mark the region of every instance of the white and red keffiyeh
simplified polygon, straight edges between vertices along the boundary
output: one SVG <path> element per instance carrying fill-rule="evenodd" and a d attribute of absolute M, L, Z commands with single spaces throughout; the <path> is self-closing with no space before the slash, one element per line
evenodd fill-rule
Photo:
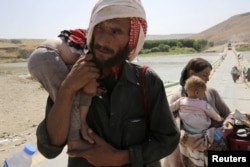
<path fill-rule="evenodd" d="M 147 32 L 147 26 L 146 15 L 143 7 L 140 1 L 141 0 L 101 0 L 96 3 L 96 4 L 92 11 L 87 37 L 87 44 L 89 48 L 92 39 L 92 35 L 94 27 L 98 24 L 106 20 L 117 18 L 130 18 L 131 22 L 131 26 L 129 44 L 130 53 L 127 58 L 127 60 L 132 61 L 143 47 L 144 42 Z"/>

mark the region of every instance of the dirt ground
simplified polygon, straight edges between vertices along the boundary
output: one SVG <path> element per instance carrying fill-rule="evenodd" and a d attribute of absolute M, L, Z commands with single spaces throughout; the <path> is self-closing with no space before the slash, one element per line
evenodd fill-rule
<path fill-rule="evenodd" d="M 26 143 L 33 143 L 36 147 L 36 137 L 35 135 L 36 129 L 39 123 L 43 118 L 45 113 L 45 106 L 46 102 L 47 94 L 43 88 L 41 87 L 39 83 L 33 80 L 27 75 L 19 75 L 0 73 L 0 89 L 1 87 L 0 96 L 0 165 L 10 153 L 22 148 Z"/>

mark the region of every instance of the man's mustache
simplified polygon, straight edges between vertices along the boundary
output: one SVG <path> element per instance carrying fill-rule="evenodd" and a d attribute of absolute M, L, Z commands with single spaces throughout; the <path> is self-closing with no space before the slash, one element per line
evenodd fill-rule
<path fill-rule="evenodd" d="M 100 44 L 95 44 L 94 46 L 94 50 L 98 50 L 104 52 L 110 53 L 113 54 L 114 52 L 114 50 L 108 47 L 99 45 Z"/>

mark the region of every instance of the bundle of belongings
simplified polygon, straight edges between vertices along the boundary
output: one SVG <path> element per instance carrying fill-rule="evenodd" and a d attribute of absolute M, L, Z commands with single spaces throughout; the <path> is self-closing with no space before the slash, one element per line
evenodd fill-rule
<path fill-rule="evenodd" d="M 237 108 L 233 114 L 233 115 L 235 119 L 235 125 L 234 132 L 228 136 L 229 146 L 230 144 L 230 149 L 234 151 L 250 151 L 250 114 L 244 114 L 240 112 Z"/>

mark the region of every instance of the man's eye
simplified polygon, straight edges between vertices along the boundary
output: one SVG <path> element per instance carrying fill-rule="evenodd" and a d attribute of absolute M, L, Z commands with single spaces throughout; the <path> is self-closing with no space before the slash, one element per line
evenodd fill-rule
<path fill-rule="evenodd" d="M 113 28 L 112 31 L 113 34 L 121 34 L 123 32 L 119 29 Z"/>

